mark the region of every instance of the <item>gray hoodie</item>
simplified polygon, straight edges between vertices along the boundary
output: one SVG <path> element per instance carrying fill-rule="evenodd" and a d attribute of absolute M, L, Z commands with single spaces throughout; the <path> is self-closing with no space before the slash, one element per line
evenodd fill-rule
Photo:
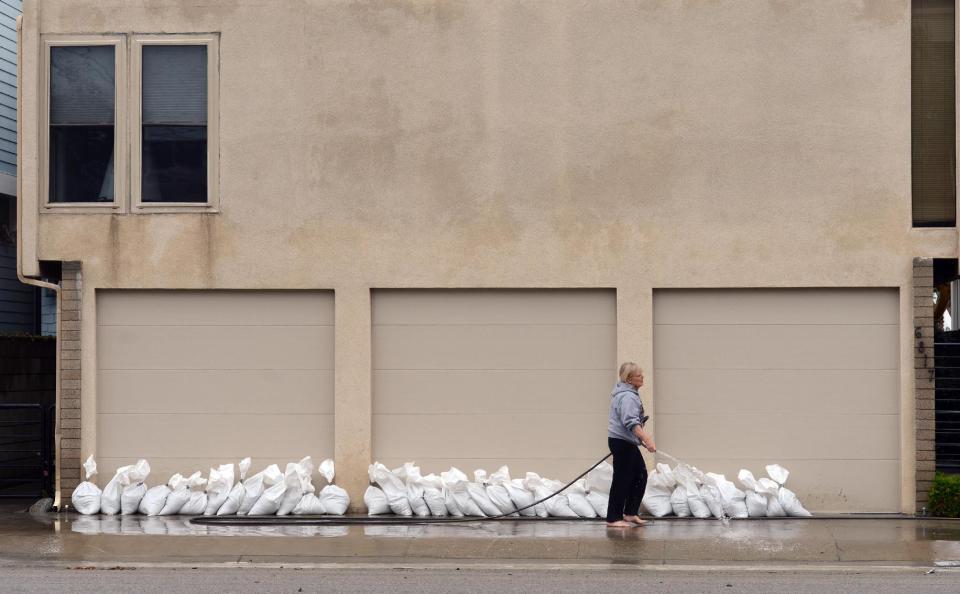
<path fill-rule="evenodd" d="M 608 427 L 608 437 L 620 439 L 639 445 L 640 441 L 632 431 L 634 427 L 638 425 L 643 426 L 644 409 L 636 387 L 628 383 L 618 382 L 612 390 L 610 411 Z"/>

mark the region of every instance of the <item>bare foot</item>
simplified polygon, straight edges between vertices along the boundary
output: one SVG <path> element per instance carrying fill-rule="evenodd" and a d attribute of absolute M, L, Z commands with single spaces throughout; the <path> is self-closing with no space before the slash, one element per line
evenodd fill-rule
<path fill-rule="evenodd" d="M 648 522 L 642 519 L 637 516 L 624 516 L 624 520 L 638 526 L 644 526 Z"/>
<path fill-rule="evenodd" d="M 608 522 L 607 527 L 621 528 L 634 527 L 636 524 L 623 520 L 613 522 Z"/>

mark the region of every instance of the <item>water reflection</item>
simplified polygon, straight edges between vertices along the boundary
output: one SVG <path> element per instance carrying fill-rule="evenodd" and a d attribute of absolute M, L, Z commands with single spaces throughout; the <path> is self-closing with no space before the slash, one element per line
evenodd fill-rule
<path fill-rule="evenodd" d="M 307 537 L 345 537 L 349 532 L 349 526 L 315 526 L 293 525 L 259 526 L 209 526 L 192 524 L 189 517 L 166 516 L 162 517 L 152 517 L 135 515 L 127 516 L 96 516 L 80 516 L 68 519 L 65 524 L 74 532 L 87 535 L 173 535 L 228 536 L 284 536 Z"/>
<path fill-rule="evenodd" d="M 602 521 L 562 520 L 527 521 L 473 521 L 464 523 L 388 525 L 197 525 L 190 522 L 191 517 L 105 516 L 78 516 L 72 515 L 60 516 L 63 529 L 86 535 L 167 535 L 295 537 L 344 537 L 351 534 L 383 538 L 434 538 L 485 539 L 489 538 L 639 540 L 712 542 L 717 546 L 749 547 L 767 543 L 789 543 L 817 539 L 900 543 L 912 541 L 960 542 L 960 522 L 929 520 L 832 520 L 828 522 L 809 520 L 777 520 L 735 521 L 725 524 L 715 520 L 655 520 L 641 528 L 607 529 Z M 45 524 L 53 521 L 32 518 Z"/>

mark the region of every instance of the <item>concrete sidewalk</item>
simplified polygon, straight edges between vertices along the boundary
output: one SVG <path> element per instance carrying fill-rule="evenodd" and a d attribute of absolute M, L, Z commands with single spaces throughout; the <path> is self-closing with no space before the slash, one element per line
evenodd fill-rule
<path fill-rule="evenodd" d="M 0 564 L 44 563 L 62 565 L 107 564 L 265 564 L 312 565 L 334 564 L 381 565 L 390 567 L 442 565 L 491 566 L 507 564 L 539 565 L 620 566 L 837 567 L 846 566 L 879 567 L 946 567 L 960 563 L 960 521 L 901 518 L 778 519 L 728 522 L 690 519 L 656 520 L 644 528 L 609 530 L 600 521 L 528 520 L 467 523 L 452 525 L 364 526 L 198 526 L 181 517 L 105 516 L 86 517 L 73 514 L 48 514 L 0 513 Z"/>

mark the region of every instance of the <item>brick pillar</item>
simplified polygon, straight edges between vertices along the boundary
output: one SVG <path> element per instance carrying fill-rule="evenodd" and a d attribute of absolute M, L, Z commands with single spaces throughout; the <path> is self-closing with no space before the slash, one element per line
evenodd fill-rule
<path fill-rule="evenodd" d="M 915 410 L 916 476 L 916 506 L 918 511 L 927 505 L 929 491 L 935 471 L 935 378 L 934 363 L 933 277 L 933 259 L 915 258 L 913 262 L 914 359 L 916 394 Z"/>
<path fill-rule="evenodd" d="M 80 440 L 81 354 L 80 330 L 82 282 L 80 262 L 63 262 L 61 288 L 59 295 L 58 339 L 59 345 L 59 401 L 57 427 L 55 432 L 56 446 L 59 451 L 59 486 L 62 505 L 68 502 L 73 490 L 81 480 Z"/>

